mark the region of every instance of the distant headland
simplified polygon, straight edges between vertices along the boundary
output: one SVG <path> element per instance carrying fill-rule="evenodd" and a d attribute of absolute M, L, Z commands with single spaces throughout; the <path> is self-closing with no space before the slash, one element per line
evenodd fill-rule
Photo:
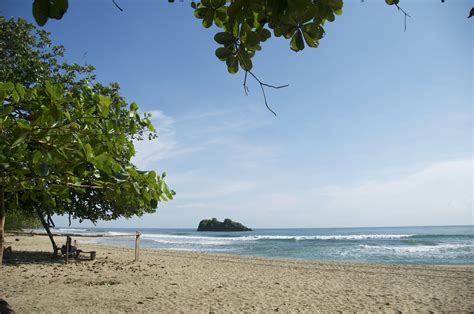
<path fill-rule="evenodd" d="M 200 221 L 197 231 L 251 231 L 253 230 L 249 228 L 238 222 L 233 221 L 230 219 L 226 219 L 222 222 L 218 221 L 215 217 L 211 219 L 205 219 Z"/>

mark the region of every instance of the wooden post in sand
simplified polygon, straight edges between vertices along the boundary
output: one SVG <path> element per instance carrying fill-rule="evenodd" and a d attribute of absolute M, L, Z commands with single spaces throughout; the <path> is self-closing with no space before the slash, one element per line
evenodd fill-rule
<path fill-rule="evenodd" d="M 139 260 L 140 241 L 140 232 L 136 231 L 135 248 L 135 262 L 138 262 Z"/>
<path fill-rule="evenodd" d="M 68 264 L 69 259 L 70 243 L 70 239 L 68 235 L 66 238 L 66 264 Z"/>

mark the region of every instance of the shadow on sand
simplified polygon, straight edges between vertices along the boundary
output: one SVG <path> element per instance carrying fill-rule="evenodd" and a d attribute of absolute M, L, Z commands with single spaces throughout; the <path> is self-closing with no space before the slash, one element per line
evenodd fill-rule
<path fill-rule="evenodd" d="M 9 266 L 7 265 L 16 266 L 26 264 L 64 264 L 64 258 L 53 258 L 52 252 L 32 251 L 14 251 L 5 255 L 3 260 L 3 264 Z"/>

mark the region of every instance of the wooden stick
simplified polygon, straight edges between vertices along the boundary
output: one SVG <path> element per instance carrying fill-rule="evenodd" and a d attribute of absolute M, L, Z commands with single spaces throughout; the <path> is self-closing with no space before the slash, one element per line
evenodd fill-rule
<path fill-rule="evenodd" d="M 67 236 L 66 241 L 66 264 L 68 264 L 69 257 L 70 243 L 70 238 L 71 237 Z"/>
<path fill-rule="evenodd" d="M 135 262 L 137 262 L 139 261 L 139 257 L 140 241 L 140 234 L 141 236 L 140 232 L 136 231 L 135 248 Z"/>

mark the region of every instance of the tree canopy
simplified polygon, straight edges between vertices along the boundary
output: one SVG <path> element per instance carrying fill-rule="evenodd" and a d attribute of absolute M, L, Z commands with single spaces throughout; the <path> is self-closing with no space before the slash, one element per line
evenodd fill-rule
<path fill-rule="evenodd" d="M 325 34 L 324 27 L 325 23 L 335 21 L 336 16 L 343 13 L 343 0 L 202 0 L 197 2 L 191 0 L 191 6 L 194 10 L 194 16 L 202 21 L 203 27 L 208 28 L 214 25 L 221 30 L 214 35 L 214 39 L 220 46 L 215 51 L 216 58 L 225 62 L 229 73 L 237 73 L 240 68 L 246 71 L 251 71 L 253 67 L 252 60 L 257 51 L 262 50 L 262 43 L 272 37 L 281 37 L 289 40 L 290 49 L 296 52 L 300 51 L 307 47 L 316 48 Z M 33 0 L 33 14 L 38 25 L 42 26 L 46 24 L 49 18 L 61 19 L 68 9 L 68 0 Z M 406 18 L 409 14 L 400 7 L 400 0 L 385 0 L 386 4 L 395 7 L 404 14 L 406 27 Z M 116 1 L 112 0 L 116 7 L 123 11 Z M 176 2 L 173 0 L 168 0 L 168 2 Z"/>
<path fill-rule="evenodd" d="M 2 103 L 0 110 L 0 210 L 0 218 L 4 218 L 4 214 L 13 210 L 35 215 L 38 211 L 41 215 L 66 214 L 81 220 L 107 220 L 155 212 L 159 202 L 173 199 L 174 192 L 170 190 L 164 180 L 165 174 L 140 170 L 130 161 L 135 153 L 133 140 L 153 139 L 157 136 L 148 114 L 141 115 L 137 103 L 128 104 L 120 94 L 118 83 L 105 86 L 94 81 L 93 67 L 64 63 L 61 59 L 64 53 L 64 47 L 51 45 L 48 32 L 36 31 L 32 25 L 22 20 L 0 18 L 0 99 Z"/>

